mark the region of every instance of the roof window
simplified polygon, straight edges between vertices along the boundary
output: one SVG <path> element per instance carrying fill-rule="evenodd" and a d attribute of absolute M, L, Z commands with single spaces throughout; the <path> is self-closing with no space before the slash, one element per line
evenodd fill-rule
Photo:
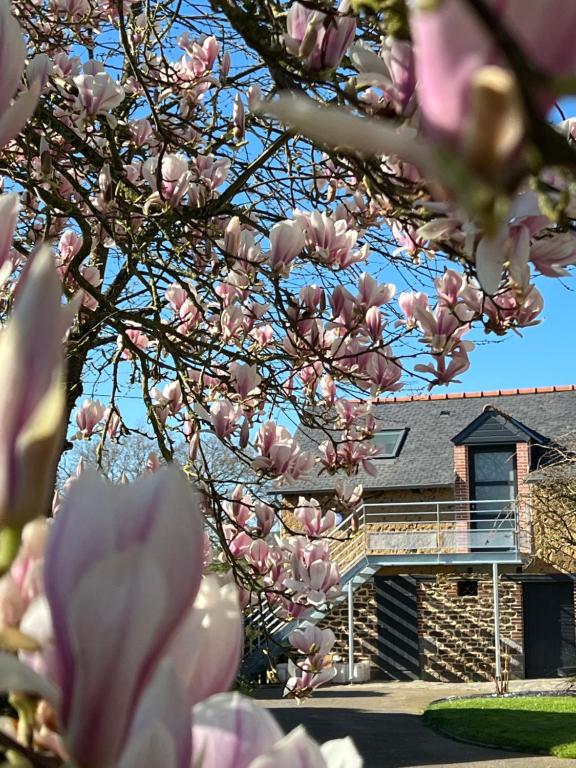
<path fill-rule="evenodd" d="M 379 453 L 374 457 L 375 459 L 388 458 L 393 458 L 397 457 L 404 441 L 405 436 L 408 430 L 405 428 L 400 429 L 382 430 L 373 435 L 373 444 L 379 449 Z"/>

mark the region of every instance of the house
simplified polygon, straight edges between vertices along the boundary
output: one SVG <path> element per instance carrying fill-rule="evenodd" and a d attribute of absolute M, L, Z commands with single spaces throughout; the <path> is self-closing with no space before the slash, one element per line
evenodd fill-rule
<path fill-rule="evenodd" d="M 377 401 L 373 411 L 378 425 L 374 440 L 382 447 L 375 477 L 361 471 L 357 479 L 364 484 L 364 503 L 359 512 L 359 531 L 353 534 L 346 520 L 337 531 L 332 553 L 340 568 L 347 601 L 314 620 L 333 628 L 338 638 L 337 652 L 350 663 L 369 660 L 373 676 L 386 679 L 418 679 L 448 681 L 488 680 L 505 675 L 518 678 L 550 677 L 576 666 L 575 607 L 576 573 L 569 574 L 537 558 L 532 526 L 530 473 L 540 465 L 550 445 L 569 430 L 576 430 L 576 385 L 500 391 L 394 397 Z M 336 477 L 325 473 L 284 491 L 287 505 L 295 505 L 299 496 L 314 496 L 327 506 L 333 506 Z M 313 432 L 300 431 L 303 448 L 326 438 Z"/>

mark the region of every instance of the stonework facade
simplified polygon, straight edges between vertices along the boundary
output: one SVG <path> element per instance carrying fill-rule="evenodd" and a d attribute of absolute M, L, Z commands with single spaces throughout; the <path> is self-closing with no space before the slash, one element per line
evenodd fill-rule
<path fill-rule="evenodd" d="M 378 634 L 375 583 L 371 580 L 354 591 L 354 657 L 356 662 L 369 660 L 374 665 L 377 652 L 377 640 Z M 322 628 L 330 628 L 336 634 L 336 643 L 333 653 L 344 660 L 348 660 L 348 605 L 344 602 L 335 607 L 327 617 L 318 625 Z"/>
<path fill-rule="evenodd" d="M 541 459 L 542 439 L 552 439 L 576 420 L 576 385 L 563 388 L 389 398 L 374 409 L 384 431 L 392 425 L 405 428 L 406 438 L 397 456 L 375 461 L 375 477 L 363 476 L 365 505 L 350 530 L 342 528 L 330 551 L 344 578 L 366 579 L 354 594 L 354 661 L 370 661 L 374 678 L 450 681 L 491 681 L 495 675 L 495 635 L 491 562 L 501 560 L 499 592 L 501 655 L 505 674 L 513 678 L 552 676 L 576 669 L 576 631 L 572 599 L 576 604 L 576 573 L 573 554 L 555 549 L 550 557 L 550 540 L 558 524 L 545 518 L 535 527 L 533 511 L 534 489 L 526 480 Z M 348 607 L 344 599 L 320 624 L 332 628 L 338 639 L 333 653 L 348 660 Z M 326 509 L 334 506 L 334 493 L 323 484 L 303 495 L 315 495 Z M 501 524 L 513 499 L 517 500 L 517 526 Z M 297 503 L 296 490 L 285 511 L 294 531 L 299 529 L 289 509 Z M 486 523 L 491 512 L 480 504 L 494 505 L 492 528 Z M 500 470 L 509 468 L 513 459 L 515 473 Z M 482 533 L 490 527 L 494 538 Z M 429 554 L 437 551 L 438 563 Z"/>
<path fill-rule="evenodd" d="M 416 584 L 417 608 L 417 654 L 418 674 L 410 675 L 425 680 L 446 682 L 465 681 L 493 681 L 495 673 L 494 625 L 492 583 L 490 574 L 478 572 L 470 574 L 444 570 L 435 576 L 420 574 L 408 577 Z M 503 671 L 511 678 L 524 678 L 523 583 L 509 575 L 503 575 L 499 585 L 500 627 Z M 378 613 L 378 597 L 374 581 L 372 579 L 354 592 L 354 657 L 356 662 L 370 660 L 373 679 L 392 676 L 382 674 L 382 633 L 391 629 Z M 344 601 L 336 607 L 319 626 L 333 629 L 337 639 L 334 653 L 345 661 L 348 659 L 348 607 Z M 407 679 L 400 669 L 397 679 Z M 380 573 L 382 578 L 387 577 L 384 568 Z M 390 656 L 390 650 L 384 647 L 384 652 Z"/>
<path fill-rule="evenodd" d="M 482 573 L 469 576 L 417 582 L 421 675 L 423 679 L 448 682 L 466 680 L 493 680 L 495 675 L 494 621 L 492 583 L 491 579 Z M 522 585 L 517 582 L 501 579 L 499 586 L 500 626 L 503 669 L 508 669 L 510 677 L 523 677 Z M 467 594 L 467 585 L 477 589 L 477 594 Z"/>

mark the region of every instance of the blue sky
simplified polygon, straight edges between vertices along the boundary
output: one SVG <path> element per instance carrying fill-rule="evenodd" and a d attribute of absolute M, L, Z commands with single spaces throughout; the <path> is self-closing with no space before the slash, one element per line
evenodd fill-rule
<path fill-rule="evenodd" d="M 478 345 L 470 355 L 472 368 L 461 377 L 461 383 L 452 385 L 448 388 L 436 389 L 437 392 L 453 392 L 563 385 L 576 383 L 576 347 L 572 333 L 576 308 L 576 277 L 570 277 L 563 280 L 542 278 L 537 284 L 544 297 L 545 305 L 540 325 L 524 329 L 522 338 L 512 333 L 500 341 Z"/>
<path fill-rule="evenodd" d="M 536 282 L 546 301 L 541 324 L 523 330 L 522 336 L 511 333 L 500 339 L 493 336 L 476 337 L 477 344 L 470 356 L 472 368 L 460 377 L 460 382 L 447 387 L 434 388 L 434 393 L 524 388 L 528 387 L 576 384 L 576 345 L 571 331 L 576 319 L 576 277 L 561 280 L 541 278 Z M 135 387 L 126 389 L 125 394 L 117 399 L 124 416 L 133 424 L 144 421 L 139 389 Z M 108 387 L 97 387 L 93 395 L 105 401 Z M 408 380 L 404 394 L 411 394 L 415 391 Z M 121 366 L 127 374 L 130 369 L 129 364 L 124 361 Z M 86 387 L 86 396 L 89 396 L 90 388 Z"/>

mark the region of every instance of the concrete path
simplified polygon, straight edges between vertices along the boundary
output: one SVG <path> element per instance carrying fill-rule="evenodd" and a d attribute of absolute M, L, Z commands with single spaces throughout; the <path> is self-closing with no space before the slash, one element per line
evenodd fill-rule
<path fill-rule="evenodd" d="M 576 768 L 576 761 L 543 756 L 524 755 L 468 745 L 440 736 L 422 724 L 419 715 L 431 701 L 448 696 L 492 691 L 491 684 L 456 685 L 416 681 L 404 683 L 374 683 L 351 686 L 335 686 L 319 690 L 312 699 L 298 706 L 294 701 L 281 699 L 280 689 L 263 689 L 256 694 L 260 704 L 271 710 L 286 732 L 302 723 L 314 738 L 321 742 L 350 735 L 364 759 L 365 768 L 473 768 Z M 541 689 L 559 687 L 559 681 L 548 681 L 535 686 L 534 681 L 512 685 L 517 689 L 537 687 Z"/>

